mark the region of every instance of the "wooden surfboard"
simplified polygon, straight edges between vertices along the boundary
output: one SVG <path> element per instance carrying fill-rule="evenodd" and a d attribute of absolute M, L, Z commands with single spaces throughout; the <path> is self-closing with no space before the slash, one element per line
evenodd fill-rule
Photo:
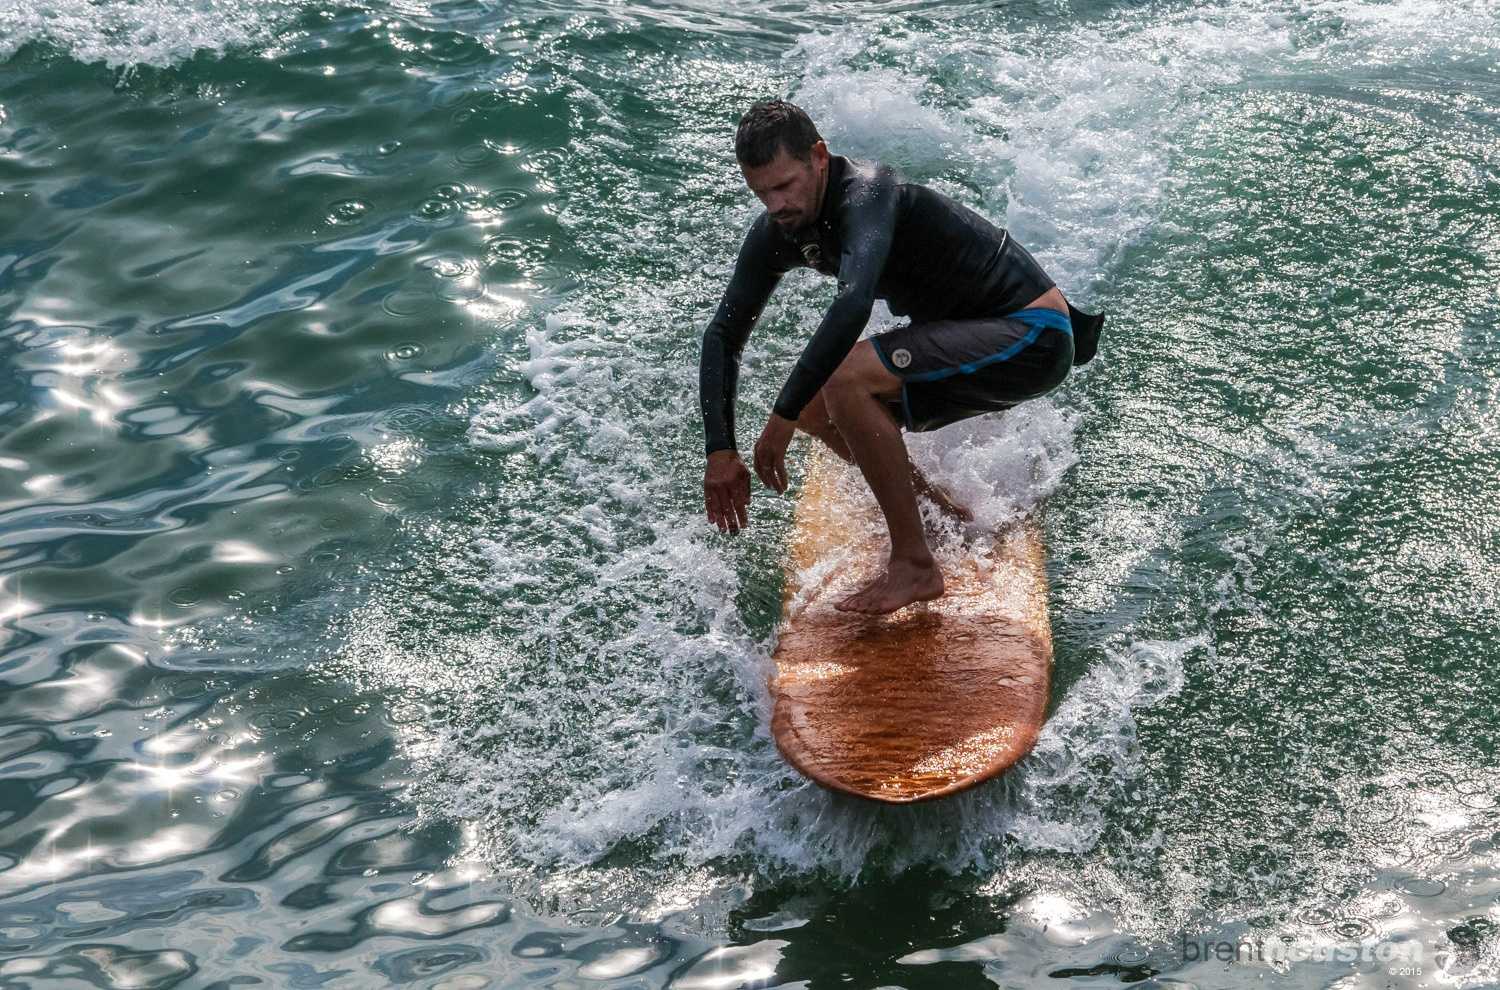
<path fill-rule="evenodd" d="M 943 598 L 877 617 L 838 612 L 833 606 L 883 567 L 888 548 L 885 522 L 858 471 L 820 448 L 813 449 L 796 511 L 781 634 L 774 655 L 772 732 L 779 750 L 794 767 L 824 787 L 883 802 L 909 803 L 952 795 L 998 775 L 1020 760 L 1034 745 L 1047 711 L 1052 651 L 1043 550 L 1038 526 L 1030 519 L 996 535 L 993 550 L 975 557 L 971 549 L 939 558 L 947 587 Z"/>

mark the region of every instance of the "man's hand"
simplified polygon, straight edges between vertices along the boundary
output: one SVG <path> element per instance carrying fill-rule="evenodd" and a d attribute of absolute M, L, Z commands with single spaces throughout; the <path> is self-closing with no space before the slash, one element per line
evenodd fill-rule
<path fill-rule="evenodd" d="M 754 462 L 757 475 L 766 486 L 783 494 L 788 486 L 785 466 L 785 453 L 795 431 L 795 422 L 781 417 L 773 413 L 769 418 L 763 431 L 754 448 Z"/>
<path fill-rule="evenodd" d="M 748 503 L 750 495 L 750 474 L 735 450 L 727 449 L 709 453 L 704 482 L 705 503 L 709 520 L 723 532 L 735 533 L 748 526 Z"/>

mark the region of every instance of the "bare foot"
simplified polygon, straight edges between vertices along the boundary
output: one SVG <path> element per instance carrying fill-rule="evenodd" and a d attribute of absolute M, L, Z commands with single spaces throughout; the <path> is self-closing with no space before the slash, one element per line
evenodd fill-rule
<path fill-rule="evenodd" d="M 935 562 L 929 561 L 925 566 L 906 561 L 891 560 L 885 571 L 866 586 L 835 605 L 837 610 L 874 615 L 887 614 L 914 602 L 936 599 L 944 593 L 944 583 L 941 573 Z"/>

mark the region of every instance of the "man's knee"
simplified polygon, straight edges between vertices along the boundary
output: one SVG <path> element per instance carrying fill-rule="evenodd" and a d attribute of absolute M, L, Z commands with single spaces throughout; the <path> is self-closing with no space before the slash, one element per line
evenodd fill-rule
<path fill-rule="evenodd" d="M 832 421 L 824 401 L 823 393 L 821 389 L 808 404 L 799 416 L 796 422 L 797 428 L 808 434 L 820 437 L 834 428 Z"/>
<path fill-rule="evenodd" d="M 882 397 L 889 394 L 899 394 L 900 381 L 886 369 L 870 340 L 860 340 L 835 370 L 824 387 L 825 391 L 837 396 L 857 393 Z"/>

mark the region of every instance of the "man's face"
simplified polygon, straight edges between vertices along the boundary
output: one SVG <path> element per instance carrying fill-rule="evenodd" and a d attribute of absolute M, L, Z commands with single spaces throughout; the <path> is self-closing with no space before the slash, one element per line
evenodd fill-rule
<path fill-rule="evenodd" d="M 780 148 L 772 161 L 757 167 L 741 166 L 746 183 L 764 205 L 773 220 L 785 230 L 790 231 L 812 223 L 821 204 L 823 178 L 826 173 L 829 157 L 825 142 L 819 141 L 812 147 L 809 160 L 802 161 Z"/>

